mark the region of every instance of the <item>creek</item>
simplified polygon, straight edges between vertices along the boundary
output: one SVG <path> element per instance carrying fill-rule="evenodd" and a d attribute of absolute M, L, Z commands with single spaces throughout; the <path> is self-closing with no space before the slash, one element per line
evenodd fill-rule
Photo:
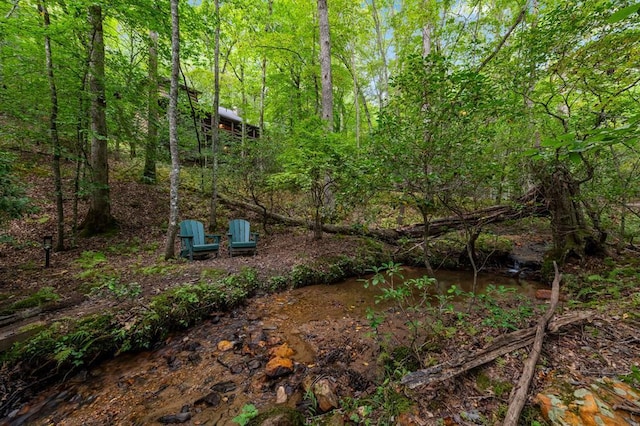
<path fill-rule="evenodd" d="M 254 297 L 243 306 L 230 312 L 212 314 L 210 319 L 187 331 L 174 334 L 156 349 L 141 353 L 120 355 L 81 372 L 63 383 L 43 391 L 27 405 L 3 421 L 8 425 L 98 425 L 113 424 L 146 425 L 181 421 L 194 425 L 230 425 L 245 405 L 251 403 L 260 409 L 275 405 L 277 398 L 282 405 L 293 408 L 304 400 L 304 384 L 315 377 L 345 377 L 345 384 L 356 396 L 366 391 L 377 378 L 376 360 L 378 351 L 372 339 L 366 313 L 368 306 L 390 311 L 390 305 L 376 305 L 375 300 L 381 289 L 374 287 L 364 288 L 362 281 L 351 279 L 335 285 L 315 285 L 274 294 Z M 533 298 L 539 284 L 495 275 L 480 274 L 475 291 L 482 292 L 491 284 L 515 289 L 524 296 Z M 275 350 L 283 345 L 293 349 L 291 373 L 273 378 L 265 374 L 265 369 Z M 444 290 L 454 284 L 466 291 L 472 291 L 473 277 L 467 272 L 438 272 L 439 287 Z M 422 276 L 424 271 L 416 267 L 403 270 L 406 279 Z"/>

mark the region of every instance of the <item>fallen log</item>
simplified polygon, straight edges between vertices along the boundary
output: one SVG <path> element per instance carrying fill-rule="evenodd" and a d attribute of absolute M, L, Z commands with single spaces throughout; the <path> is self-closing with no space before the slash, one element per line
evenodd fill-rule
<path fill-rule="evenodd" d="M 457 376 L 467 372 L 481 365 L 488 363 L 501 356 L 532 344 L 536 334 L 537 326 L 508 333 L 496 339 L 487 347 L 473 353 L 467 353 L 453 360 L 407 374 L 402 378 L 401 383 L 412 389 L 424 385 L 428 385 L 440 382 Z M 554 335 L 563 327 L 590 319 L 596 315 L 594 311 L 573 312 L 556 318 L 549 322 L 547 330 Z"/>
<path fill-rule="evenodd" d="M 544 316 L 538 322 L 536 329 L 536 333 L 532 348 L 524 365 L 523 371 L 518 382 L 512 392 L 512 395 L 504 421 L 503 426 L 517 426 L 520 415 L 526 401 L 529 387 L 535 372 L 535 367 L 540 356 L 547 326 L 554 314 L 559 300 L 559 287 L 562 277 L 555 262 L 554 261 L 555 276 L 552 285 L 552 294 L 550 304 Z"/>
<path fill-rule="evenodd" d="M 466 226 L 477 226 L 535 216 L 543 216 L 548 214 L 548 209 L 539 197 L 539 193 L 535 188 L 510 205 L 496 205 L 458 216 L 445 217 L 432 220 L 429 225 L 429 236 L 436 237 L 451 231 L 462 229 Z M 323 224 L 323 231 L 328 233 L 367 236 L 387 242 L 394 243 L 401 238 L 422 239 L 424 230 L 424 224 L 417 224 L 395 229 L 370 229 L 362 227 L 344 226 L 329 224 Z M 269 211 L 263 207 L 240 200 L 235 200 L 225 195 L 219 195 L 220 202 L 231 207 L 248 210 L 267 217 L 272 220 L 288 225 L 297 226 L 313 229 L 314 225 L 313 221 L 290 217 Z"/>

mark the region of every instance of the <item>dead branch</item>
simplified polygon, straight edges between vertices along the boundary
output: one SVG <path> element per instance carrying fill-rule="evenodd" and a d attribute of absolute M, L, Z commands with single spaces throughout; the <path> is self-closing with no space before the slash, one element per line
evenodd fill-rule
<path fill-rule="evenodd" d="M 437 237 L 453 230 L 461 229 L 465 226 L 476 226 L 534 216 L 543 216 L 548 213 L 548 209 L 541 199 L 539 191 L 535 189 L 530 191 L 512 204 L 492 206 L 461 215 L 436 219 L 429 223 L 429 236 Z M 400 238 L 417 239 L 422 239 L 424 230 L 424 224 L 417 224 L 397 229 L 363 229 L 358 227 L 324 224 L 322 228 L 324 232 L 351 235 L 367 236 L 391 243 L 396 243 Z M 232 207 L 247 210 L 266 216 L 270 219 L 288 225 L 305 227 L 312 230 L 314 225 L 313 221 L 298 218 L 294 218 L 267 211 L 254 204 L 234 199 L 222 194 L 219 197 L 220 202 Z"/>
<path fill-rule="evenodd" d="M 454 360 L 407 374 L 400 382 L 412 389 L 424 385 L 428 385 L 446 380 L 467 372 L 474 368 L 492 361 L 497 358 L 513 351 L 527 346 L 533 343 L 536 333 L 537 327 L 531 327 L 497 337 L 490 345 L 477 352 L 464 354 Z M 554 334 L 565 326 L 590 319 L 596 315 L 594 311 L 582 311 L 580 312 L 573 312 L 554 319 L 548 323 L 548 332 Z"/>
<path fill-rule="evenodd" d="M 525 363 L 522 374 L 512 393 L 512 397 L 504 421 L 503 426 L 517 426 L 520 415 L 526 401 L 529 387 L 535 372 L 535 367 L 540 356 L 547 325 L 555 313 L 559 298 L 559 287 L 562 276 L 559 272 L 556 262 L 554 262 L 555 275 L 552 287 L 551 300 L 550 305 L 545 314 L 538 322 L 533 346 Z"/>

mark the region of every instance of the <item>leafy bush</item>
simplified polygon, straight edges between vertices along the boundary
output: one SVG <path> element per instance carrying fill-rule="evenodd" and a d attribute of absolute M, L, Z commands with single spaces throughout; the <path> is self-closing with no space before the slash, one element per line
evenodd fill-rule
<path fill-rule="evenodd" d="M 12 165 L 15 161 L 15 157 L 5 152 L 0 151 L 0 224 L 6 220 L 19 217 L 29 210 L 29 199 L 25 196 L 24 189 L 18 183 L 12 171 Z"/>

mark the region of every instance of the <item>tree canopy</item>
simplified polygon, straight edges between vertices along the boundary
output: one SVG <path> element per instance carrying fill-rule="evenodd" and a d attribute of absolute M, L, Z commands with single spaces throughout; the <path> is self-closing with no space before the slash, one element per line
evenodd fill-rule
<path fill-rule="evenodd" d="M 219 190 L 270 207 L 273 191 L 289 191 L 307 201 L 296 204 L 296 214 L 322 221 L 380 222 L 374 217 L 349 216 L 372 199 L 413 209 L 427 225 L 437 214 L 460 214 L 494 203 L 511 201 L 537 186 L 549 205 L 557 260 L 600 250 L 616 220 L 618 236 L 625 238 L 624 217 L 638 215 L 627 206 L 640 197 L 638 142 L 640 116 L 638 59 L 640 42 L 639 3 L 625 0 L 566 1 L 548 0 L 435 1 L 431 0 L 328 0 L 328 30 L 330 34 L 330 89 L 324 79 L 319 10 L 314 3 L 288 0 L 220 0 L 218 14 L 212 1 L 179 2 L 180 32 L 179 156 L 189 164 L 212 168 L 212 147 L 200 124 L 204 117 L 217 114 L 214 98 L 242 118 L 236 135 L 221 135 Z M 101 194 L 97 222 L 109 221 L 108 177 L 95 172 L 101 167 L 90 149 L 107 148 L 110 158 L 143 156 L 166 163 L 169 159 L 168 126 L 165 115 L 172 62 L 169 1 L 145 0 L 133 6 L 127 1 L 47 1 L 50 23 L 44 26 L 35 0 L 17 0 L 0 4 L 0 116 L 3 139 L 18 144 L 27 137 L 53 153 L 47 121 L 51 113 L 44 41 L 48 36 L 58 102 L 55 120 L 62 160 L 79 165 L 73 195 Z M 99 8 L 104 37 L 104 72 L 96 74 L 96 40 L 86 13 Z M 213 84 L 216 30 L 219 34 L 219 85 Z M 104 126 L 95 124 L 96 99 L 104 103 Z M 201 191 L 211 191 L 211 173 L 201 173 Z M 261 138 L 248 138 L 247 124 L 260 125 Z M 329 187 L 337 205 L 331 209 L 321 200 Z M 145 175 L 154 182 L 153 163 L 148 163 Z M 331 127 L 323 132 L 320 118 Z"/>

